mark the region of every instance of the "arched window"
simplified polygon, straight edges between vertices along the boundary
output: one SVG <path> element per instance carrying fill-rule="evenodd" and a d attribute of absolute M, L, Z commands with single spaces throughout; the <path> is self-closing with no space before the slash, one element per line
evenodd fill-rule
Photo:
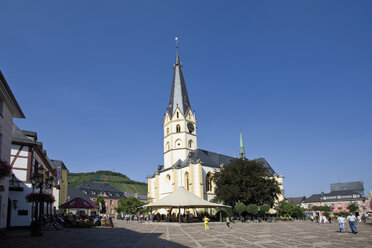
<path fill-rule="evenodd" d="M 189 118 L 190 120 L 191 118 L 191 113 L 188 114 Z"/>
<path fill-rule="evenodd" d="M 176 126 L 176 131 L 177 133 L 181 132 L 181 128 L 179 124 Z"/>
<path fill-rule="evenodd" d="M 169 128 L 166 129 L 166 133 L 168 136 L 169 132 Z"/>
<path fill-rule="evenodd" d="M 184 185 L 186 190 L 189 190 L 189 183 L 190 185 L 189 178 L 189 173 L 187 172 L 185 172 L 184 177 Z"/>
<path fill-rule="evenodd" d="M 193 147 L 193 142 L 194 141 L 190 140 L 188 142 L 188 146 L 191 150 Z"/>
<path fill-rule="evenodd" d="M 168 141 L 166 144 L 166 151 L 170 150 L 170 143 Z"/>
<path fill-rule="evenodd" d="M 171 178 L 172 177 L 168 174 L 167 173 L 166 178 L 167 182 L 170 182 Z"/>
<path fill-rule="evenodd" d="M 212 175 L 209 171 L 206 176 L 206 191 L 209 192 L 213 191 L 212 179 Z"/>
<path fill-rule="evenodd" d="M 177 117 L 178 119 L 179 117 L 179 112 L 176 113 Z"/>

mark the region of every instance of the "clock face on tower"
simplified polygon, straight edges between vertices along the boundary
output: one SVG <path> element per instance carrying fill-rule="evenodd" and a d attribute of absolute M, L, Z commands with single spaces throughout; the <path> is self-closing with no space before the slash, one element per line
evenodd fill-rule
<path fill-rule="evenodd" d="M 192 133 L 194 130 L 194 125 L 190 122 L 188 122 L 187 125 L 187 127 L 190 133 Z"/>

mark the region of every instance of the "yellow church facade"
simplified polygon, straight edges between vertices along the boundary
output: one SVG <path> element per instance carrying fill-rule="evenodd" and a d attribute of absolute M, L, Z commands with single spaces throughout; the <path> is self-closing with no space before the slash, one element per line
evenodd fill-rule
<path fill-rule="evenodd" d="M 155 202 L 173 192 L 179 187 L 183 187 L 203 199 L 210 201 L 215 197 L 215 186 L 212 179 L 215 172 L 220 170 L 225 165 L 229 164 L 233 157 L 201 149 L 199 149 L 197 144 L 196 121 L 195 115 L 192 111 L 183 74 L 182 68 L 177 49 L 176 60 L 174 66 L 173 80 L 169 102 L 164 118 L 163 125 L 164 164 L 158 166 L 157 170 L 153 175 L 148 177 L 148 198 L 149 202 Z M 267 161 L 263 158 L 254 159 L 263 165 L 278 181 L 283 193 L 283 177 L 276 174 Z M 279 196 L 279 200 L 284 199 L 283 194 Z"/>

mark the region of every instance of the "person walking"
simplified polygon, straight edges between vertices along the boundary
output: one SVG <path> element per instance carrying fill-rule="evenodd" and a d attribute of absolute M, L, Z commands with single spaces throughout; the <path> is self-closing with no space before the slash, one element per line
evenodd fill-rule
<path fill-rule="evenodd" d="M 209 225 L 208 224 L 210 219 L 209 219 L 206 215 L 203 219 L 205 227 L 205 230 L 209 230 Z"/>
<path fill-rule="evenodd" d="M 230 219 L 228 216 L 226 219 L 226 224 L 228 229 L 231 229 Z"/>
<path fill-rule="evenodd" d="M 345 219 L 344 217 L 340 215 L 337 219 L 339 225 L 340 231 L 341 232 L 345 232 Z"/>
<path fill-rule="evenodd" d="M 355 215 L 350 212 L 348 216 L 347 215 L 347 220 L 349 223 L 350 228 L 352 232 L 352 233 L 357 234 L 356 221 L 357 219 Z"/>

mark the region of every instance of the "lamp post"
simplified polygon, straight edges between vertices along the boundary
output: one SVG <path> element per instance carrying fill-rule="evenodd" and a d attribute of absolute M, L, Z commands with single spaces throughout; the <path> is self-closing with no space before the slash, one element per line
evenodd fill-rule
<path fill-rule="evenodd" d="M 33 174 L 31 178 L 31 182 L 33 187 L 32 190 L 39 188 L 39 194 L 42 194 L 44 188 L 45 189 L 49 189 L 53 187 L 54 181 L 54 177 L 50 176 L 51 177 L 47 178 L 44 176 L 45 169 L 41 166 L 37 168 L 37 169 Z M 33 212 L 34 217 L 31 224 L 31 231 L 33 236 L 40 236 L 41 234 L 41 216 L 43 212 L 44 202 L 40 200 L 39 205 L 36 201 L 34 204 L 35 204 L 34 214 Z"/>

